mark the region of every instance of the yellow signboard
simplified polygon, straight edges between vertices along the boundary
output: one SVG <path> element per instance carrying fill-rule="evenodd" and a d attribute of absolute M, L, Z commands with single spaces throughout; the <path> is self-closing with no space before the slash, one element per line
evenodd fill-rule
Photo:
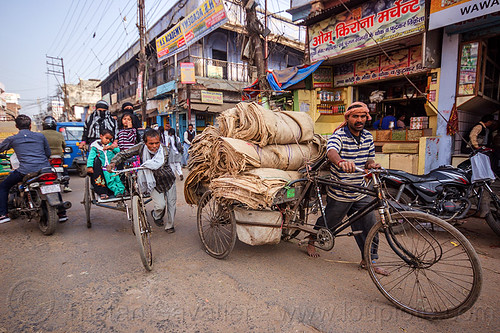
<path fill-rule="evenodd" d="M 156 47 L 158 59 L 161 60 L 166 57 L 175 53 L 185 50 L 187 47 L 181 28 L 180 23 L 178 23 L 171 29 L 160 37 L 156 39 Z"/>
<path fill-rule="evenodd" d="M 201 90 L 201 99 L 202 103 L 214 104 L 218 104 L 222 105 L 223 103 L 223 93 L 221 92 L 217 92 L 211 91 Z"/>
<path fill-rule="evenodd" d="M 228 20 L 222 0 L 206 0 L 197 8 L 186 17 L 160 37 L 156 39 L 157 56 L 159 61 L 184 50 L 198 40 L 225 24 Z"/>

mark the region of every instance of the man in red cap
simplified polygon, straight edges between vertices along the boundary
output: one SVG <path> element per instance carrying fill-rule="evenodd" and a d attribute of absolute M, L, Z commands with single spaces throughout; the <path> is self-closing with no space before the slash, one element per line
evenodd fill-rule
<path fill-rule="evenodd" d="M 375 151 L 372 133 L 364 129 L 366 121 L 371 119 L 367 105 L 361 102 L 355 102 L 348 107 L 344 115 L 346 120 L 337 128 L 329 139 L 327 145 L 327 156 L 330 162 L 331 179 L 361 186 L 366 186 L 365 180 L 362 174 L 352 175 L 357 167 L 365 169 L 380 168 L 380 164 L 374 163 Z M 362 194 L 329 186 L 325 213 L 329 230 L 335 230 L 342 222 L 343 218 L 366 206 L 372 199 Z M 362 231 L 355 234 L 355 239 L 360 250 L 362 258 L 360 266 L 366 269 L 366 260 L 376 259 L 376 254 L 371 258 L 364 258 L 364 244 L 369 231 L 376 222 L 374 214 L 371 212 L 350 225 L 353 232 Z M 319 257 L 314 244 L 314 239 L 310 239 L 307 249 L 308 256 Z M 323 217 L 319 217 L 314 228 L 318 229 L 325 226 Z M 374 272 L 386 275 L 386 271 L 377 266 Z"/>

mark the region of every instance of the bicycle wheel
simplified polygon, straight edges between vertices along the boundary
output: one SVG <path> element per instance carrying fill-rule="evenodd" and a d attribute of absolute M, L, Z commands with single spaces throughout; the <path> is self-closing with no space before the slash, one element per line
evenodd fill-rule
<path fill-rule="evenodd" d="M 84 198 L 83 203 L 84 205 L 86 218 L 87 228 L 91 228 L 92 224 L 91 225 L 90 214 L 91 204 L 90 185 L 90 177 L 86 177 L 85 181 Z"/>
<path fill-rule="evenodd" d="M 135 235 L 139 245 L 140 254 L 142 262 L 147 271 L 151 271 L 153 262 L 152 252 L 150 238 L 151 230 L 148 222 L 146 216 L 143 204 L 138 195 L 134 195 L 132 198 L 132 202 L 133 222 Z"/>
<path fill-rule="evenodd" d="M 198 204 L 197 219 L 198 233 L 207 253 L 213 257 L 218 259 L 222 259 L 228 256 L 234 247 L 236 240 L 236 223 L 233 212 L 231 207 L 226 205 L 220 204 L 212 195 L 212 191 L 208 191 L 203 194 Z"/>
<path fill-rule="evenodd" d="M 396 235 L 392 232 L 391 228 L 385 229 L 381 222 L 377 223 L 369 232 L 365 245 L 365 257 L 373 260 L 367 260 L 370 277 L 385 297 L 400 309 L 416 316 L 428 319 L 443 319 L 460 315 L 472 307 L 480 293 L 482 282 L 482 271 L 477 254 L 467 239 L 455 228 L 441 219 L 425 213 L 419 212 L 405 211 L 392 214 L 390 218 L 405 224 L 404 232 Z M 375 274 L 374 270 L 375 266 L 386 269 L 389 275 L 385 276 Z"/>

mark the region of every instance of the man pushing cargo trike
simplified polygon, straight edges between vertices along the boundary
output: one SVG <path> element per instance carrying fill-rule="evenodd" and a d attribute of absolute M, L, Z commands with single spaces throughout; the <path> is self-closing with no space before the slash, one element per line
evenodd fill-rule
<path fill-rule="evenodd" d="M 328 141 L 326 159 L 324 150 L 298 141 L 295 145 L 286 143 L 285 154 L 279 154 L 279 143 L 265 146 L 252 143 L 239 143 L 239 139 L 227 138 L 227 133 L 234 133 L 222 126 L 222 133 L 212 129 L 196 138 L 189 155 L 197 162 L 190 162 L 191 173 L 186 180 L 185 190 L 187 201 L 199 195 L 197 214 L 198 233 L 207 254 L 219 259 L 227 257 L 234 247 L 237 238 L 250 245 L 272 244 L 302 236 L 298 244 L 307 243 L 307 253 L 314 258 L 318 256 L 316 248 L 328 251 L 334 248 L 335 237 L 354 236 L 362 254 L 362 265 L 367 269 L 372 280 L 387 299 L 399 308 L 414 315 L 431 319 L 449 318 L 460 314 L 472 307 L 480 293 L 482 274 L 477 254 L 464 236 L 453 227 L 440 219 L 422 212 L 408 211 L 386 198 L 386 190 L 379 180 L 380 173 L 384 172 L 375 161 L 372 135 L 362 128 L 369 117 L 367 106 L 360 102 L 351 104 L 345 115 L 346 122 L 337 129 Z M 275 162 L 287 166 L 293 165 L 294 148 L 303 154 L 308 162 L 299 172 L 269 169 L 270 161 L 260 158 L 271 151 L 279 155 Z M 202 146 L 217 154 L 217 162 L 207 166 L 200 161 L 211 161 L 198 150 Z M 321 166 L 330 163 L 330 175 L 321 175 Z M 314 223 L 309 223 L 309 215 L 319 216 Z M 258 110 L 272 123 L 265 110 Z M 375 209 L 379 217 L 378 223 L 375 217 Z M 238 112 L 231 109 L 231 116 Z M 352 231 L 344 232 L 351 225 Z M 325 206 L 323 194 L 327 194 Z"/>

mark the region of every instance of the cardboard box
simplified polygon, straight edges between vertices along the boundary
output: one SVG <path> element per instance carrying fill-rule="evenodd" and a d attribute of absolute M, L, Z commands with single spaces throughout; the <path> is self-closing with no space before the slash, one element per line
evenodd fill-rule
<path fill-rule="evenodd" d="M 418 170 L 418 154 L 400 154 L 394 153 L 396 154 L 390 154 L 390 169 L 400 170 L 414 174 L 417 174 Z"/>

